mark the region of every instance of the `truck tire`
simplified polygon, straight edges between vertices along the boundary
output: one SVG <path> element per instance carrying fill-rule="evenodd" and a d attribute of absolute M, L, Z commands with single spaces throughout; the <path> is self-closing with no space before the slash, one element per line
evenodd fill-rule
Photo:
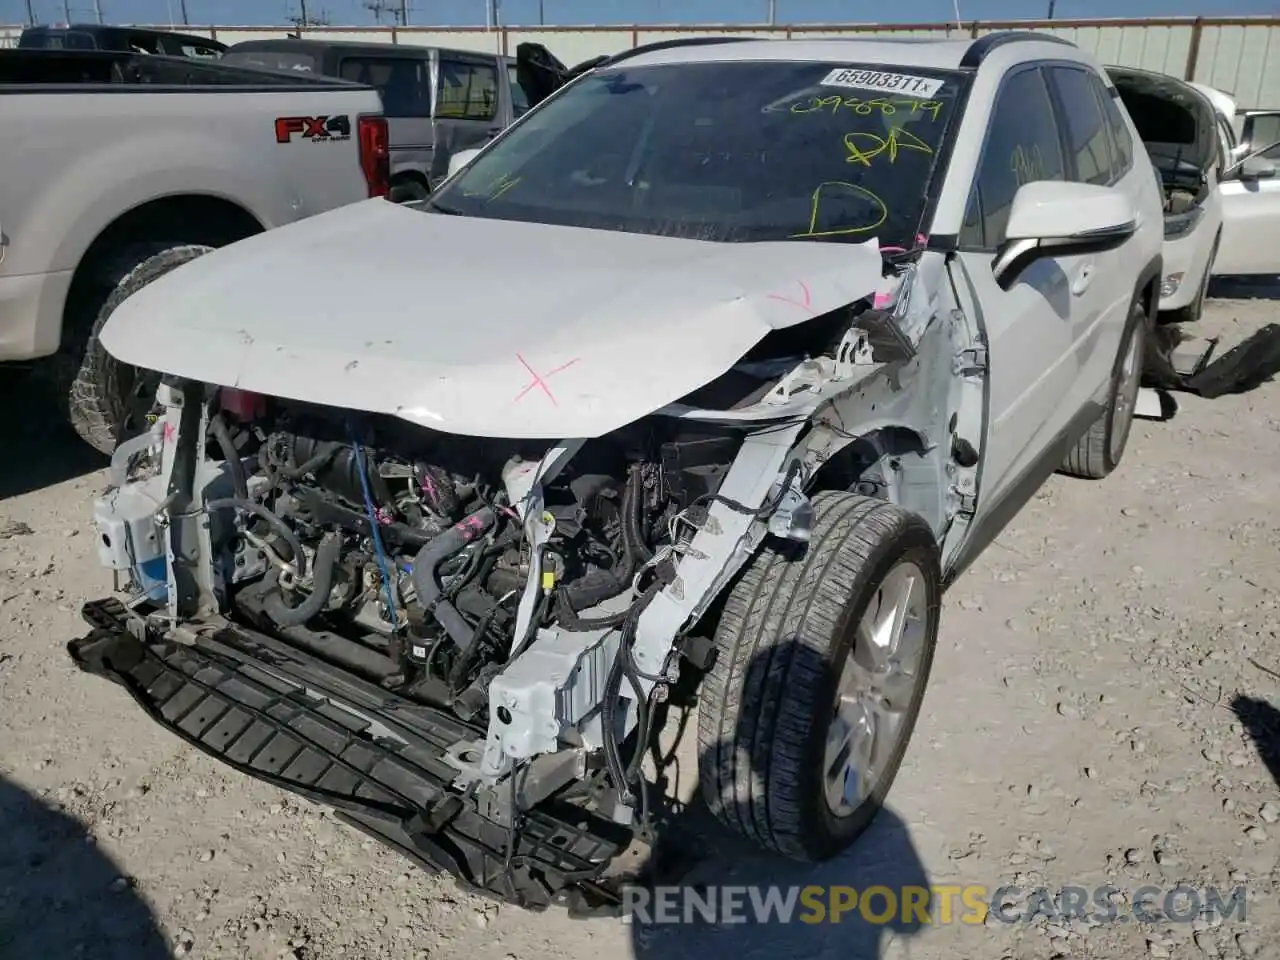
<path fill-rule="evenodd" d="M 146 428 L 140 421 L 152 404 L 159 375 L 118 362 L 104 350 L 97 337 L 111 314 L 129 296 L 163 274 L 214 249 L 210 246 L 194 244 L 150 244 L 129 248 L 111 267 L 94 297 L 85 299 L 68 326 L 74 338 L 62 381 L 68 406 L 68 419 L 78 435 L 98 451 L 109 455 L 121 439 Z"/>
<path fill-rule="evenodd" d="M 751 561 L 729 593 L 715 633 L 717 657 L 701 686 L 699 706 L 699 781 L 704 800 L 721 823 L 767 849 L 801 861 L 825 860 L 848 848 L 872 822 L 894 780 L 919 713 L 936 646 L 941 592 L 939 551 L 928 525 L 919 517 L 883 500 L 842 492 L 823 492 L 814 497 L 815 519 L 811 540 L 797 556 L 794 543 L 763 551 Z M 866 748 L 854 759 L 853 744 Z"/>
<path fill-rule="evenodd" d="M 1102 479 L 1108 476 L 1120 463 L 1129 438 L 1141 382 L 1148 335 L 1147 312 L 1140 301 L 1136 301 L 1131 307 L 1130 316 L 1113 369 L 1108 401 L 1102 413 L 1067 456 L 1059 471 L 1073 477 L 1088 479 Z"/>
<path fill-rule="evenodd" d="M 419 181 L 412 179 L 404 179 L 395 182 L 391 185 L 389 197 L 390 201 L 398 204 L 421 201 L 427 199 L 430 195 L 428 188 Z"/>

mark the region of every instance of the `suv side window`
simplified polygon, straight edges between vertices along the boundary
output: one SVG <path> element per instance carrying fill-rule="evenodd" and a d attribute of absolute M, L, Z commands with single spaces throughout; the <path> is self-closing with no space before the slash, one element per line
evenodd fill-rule
<path fill-rule="evenodd" d="M 1116 179 L 1113 175 L 1108 133 L 1098 101 L 1090 82 L 1090 74 L 1082 68 L 1056 66 L 1049 68 L 1049 75 L 1061 108 L 1061 121 L 1066 138 L 1067 148 L 1074 180 L 1102 186 L 1110 186 Z"/>
<path fill-rule="evenodd" d="M 1104 116 L 1111 133 L 1111 141 L 1113 148 L 1113 157 L 1114 179 L 1118 180 L 1129 172 L 1133 165 L 1135 149 L 1134 141 L 1123 116 L 1118 98 L 1095 76 L 1095 88 L 1102 106 Z"/>
<path fill-rule="evenodd" d="M 498 84 L 496 67 L 492 64 L 458 60 L 441 57 L 439 65 L 440 79 L 435 115 L 440 118 L 486 121 L 494 120 L 497 113 Z"/>
<path fill-rule="evenodd" d="M 1056 123 L 1047 86 L 1039 68 L 1028 68 L 1008 76 L 998 92 L 959 241 L 961 248 L 995 249 L 1003 240 L 1014 196 L 1019 187 L 1029 182 L 1047 180 L 1066 180 L 1061 138 Z"/>
<path fill-rule="evenodd" d="M 429 116 L 429 76 L 426 60 L 407 58 L 347 57 L 340 62 L 339 75 L 343 79 L 377 87 L 383 101 L 384 114 L 389 117 Z"/>
<path fill-rule="evenodd" d="M 530 106 L 527 93 L 519 83 L 517 66 L 513 65 L 508 65 L 509 87 L 512 95 L 513 117 L 518 118 L 529 110 Z"/>

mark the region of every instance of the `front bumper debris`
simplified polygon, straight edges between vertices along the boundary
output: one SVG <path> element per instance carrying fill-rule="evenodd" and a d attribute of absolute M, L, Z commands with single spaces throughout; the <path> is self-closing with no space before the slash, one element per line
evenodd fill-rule
<path fill-rule="evenodd" d="M 631 839 L 630 832 L 573 804 L 545 802 L 527 813 L 515 833 L 479 815 L 472 801 L 450 785 L 457 772 L 444 757 L 449 745 L 484 734 L 447 713 L 396 696 L 269 636 L 219 618 L 191 644 L 153 635 L 141 640 L 129 631 L 125 606 L 114 598 L 87 603 L 81 611 L 92 632 L 67 644 L 70 656 L 81 669 L 121 684 L 152 719 L 193 746 L 238 771 L 334 809 L 340 818 L 433 871 L 451 874 L 466 889 L 537 910 L 556 904 L 595 906 L 616 902 L 616 895 L 596 879 Z"/>

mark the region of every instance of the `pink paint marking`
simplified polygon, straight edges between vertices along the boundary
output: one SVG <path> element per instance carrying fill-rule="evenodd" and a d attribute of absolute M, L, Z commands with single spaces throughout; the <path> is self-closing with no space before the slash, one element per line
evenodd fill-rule
<path fill-rule="evenodd" d="M 539 375 L 518 352 L 515 356 L 533 378 L 516 396 L 513 400 L 513 404 L 519 402 L 531 391 L 535 388 L 540 388 L 546 395 L 553 405 L 558 406 L 558 402 L 547 384 L 546 379 L 566 369 L 579 361 L 577 357 L 549 371 L 544 375 Z"/>
<path fill-rule="evenodd" d="M 437 491 L 434 483 L 429 473 L 424 472 L 421 478 L 421 485 L 423 490 L 433 502 L 437 502 L 438 496 Z"/>
<path fill-rule="evenodd" d="M 167 444 L 175 442 L 176 438 L 176 429 L 171 422 L 166 421 L 163 425 L 162 430 L 162 437 L 163 443 Z"/>
<path fill-rule="evenodd" d="M 893 303 L 893 295 L 886 293 L 877 293 L 873 299 L 873 309 L 881 309 L 890 305 Z"/>
<path fill-rule="evenodd" d="M 454 529 L 464 533 L 468 541 L 472 540 L 484 531 L 484 526 L 478 517 L 471 515 L 459 521 L 454 525 Z"/>
<path fill-rule="evenodd" d="M 768 298 L 787 303 L 801 308 L 812 314 L 814 311 L 811 305 L 811 293 L 807 284 L 802 280 L 798 282 L 803 294 L 803 301 L 773 293 L 767 294 Z"/>

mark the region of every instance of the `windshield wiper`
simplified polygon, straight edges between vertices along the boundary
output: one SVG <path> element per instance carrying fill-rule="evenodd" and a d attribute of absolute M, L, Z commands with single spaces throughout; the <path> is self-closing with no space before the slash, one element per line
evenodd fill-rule
<path fill-rule="evenodd" d="M 430 199 L 425 203 L 424 208 L 439 213 L 452 216 L 460 216 L 464 214 L 461 210 L 451 207 L 447 207 L 439 204 L 434 199 Z"/>

